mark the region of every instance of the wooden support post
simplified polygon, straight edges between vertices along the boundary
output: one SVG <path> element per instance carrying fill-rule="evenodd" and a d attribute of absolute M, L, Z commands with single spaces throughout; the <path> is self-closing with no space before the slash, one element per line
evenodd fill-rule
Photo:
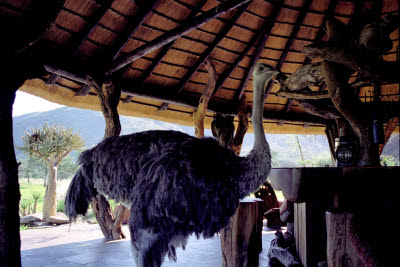
<path fill-rule="evenodd" d="M 325 215 L 325 211 L 332 208 L 333 204 L 331 199 L 320 199 L 316 200 L 313 200 L 302 203 L 294 203 L 294 231 L 296 247 L 296 251 L 300 259 L 303 266 L 317 266 L 319 262 L 326 261 L 326 236 Z"/>
<path fill-rule="evenodd" d="M 260 198 L 248 201 L 241 201 L 233 217 L 231 217 L 228 226 L 221 231 L 221 248 L 223 256 L 223 266 L 258 266 L 258 255 L 262 249 L 262 242 L 261 238 L 263 223 L 262 225 L 264 211 L 263 208 L 263 202 Z M 218 123 L 213 121 L 212 126 L 213 134 L 218 140 L 221 146 L 226 147 L 230 147 L 234 140 L 233 135 L 234 128 L 233 121 L 233 117 L 225 117 L 221 116 L 216 118 L 221 121 L 222 117 L 222 123 Z M 237 144 L 232 146 L 233 150 L 236 154 L 240 154 L 241 145 L 248 126 L 248 114 L 246 110 L 246 98 L 243 96 L 241 103 L 239 112 L 241 121 L 240 132 L 235 136 Z"/>
<path fill-rule="evenodd" d="M 247 110 L 247 100 L 246 95 L 243 95 L 241 99 L 239 104 L 238 115 L 239 121 L 237 130 L 233 139 L 232 148 L 236 155 L 240 155 L 241 150 L 244 137 L 248 129 L 249 125 L 249 118 L 250 114 Z"/>
<path fill-rule="evenodd" d="M 76 96 L 85 96 L 90 92 L 91 88 L 91 86 L 86 84 L 83 84 L 82 86 L 75 95 Z"/>
<path fill-rule="evenodd" d="M 121 92 L 120 88 L 117 87 L 113 81 L 107 81 L 102 84 L 101 87 L 89 76 L 87 80 L 97 92 L 101 107 L 102 112 L 106 122 L 106 126 L 104 138 L 115 136 L 119 136 L 121 131 L 121 126 L 117 109 L 120 100 Z M 92 208 L 101 228 L 102 232 L 107 239 L 117 240 L 125 237 L 121 227 L 122 225 L 122 221 L 126 208 L 120 204 L 119 211 L 116 218 L 113 216 L 110 205 L 104 196 L 100 195 L 96 195 L 92 202 Z"/>
<path fill-rule="evenodd" d="M 8 78 L 3 76 L 3 71 L 0 75 L 2 82 L 0 90 L 0 178 L 0 266 L 21 266 L 20 248 L 19 219 L 19 207 L 20 195 L 18 179 L 18 165 L 16 160 L 13 142 L 12 125 L 12 107 L 14 102 L 16 89 L 22 84 L 15 85 L 7 81 Z M 5 61 L 1 64 L 7 64 Z"/>
<path fill-rule="evenodd" d="M 23 51 L 36 44 L 52 21 L 56 18 L 59 12 L 59 8 L 63 5 L 64 1 L 42 0 L 44 1 L 35 1 L 28 6 L 24 11 L 24 18 L 2 28 L 2 37 L 8 41 L 0 43 L 0 56 L 1 60 L 0 69 L 0 78 L 1 82 L 0 91 L 0 267 L 13 266 L 17 267 L 21 266 L 21 260 L 20 249 L 21 243 L 19 229 L 20 224 L 19 211 L 19 207 L 20 195 L 18 177 L 18 165 L 15 155 L 13 138 L 12 115 L 12 109 L 16 92 L 25 80 L 46 75 L 39 63 L 34 59 L 36 55 L 31 54 L 27 57 L 23 55 Z"/>
<path fill-rule="evenodd" d="M 351 217 L 352 219 L 353 214 L 344 212 L 340 213 L 328 211 L 326 213 L 327 244 L 326 252 L 327 254 L 327 262 L 329 267 L 338 266 L 348 267 L 353 266 L 365 266 L 362 260 L 358 255 L 354 246 L 351 241 L 349 232 Z"/>
<path fill-rule="evenodd" d="M 54 85 L 60 77 L 59 75 L 55 74 L 51 74 L 50 76 L 45 83 L 47 85 Z"/>
<path fill-rule="evenodd" d="M 195 112 L 193 116 L 195 128 L 195 136 L 199 138 L 203 138 L 204 136 L 204 119 L 206 115 L 207 111 L 208 103 L 213 92 L 215 88 L 217 74 L 214 66 L 210 59 L 207 59 L 204 63 L 205 66 L 209 74 L 208 78 L 208 82 L 206 87 L 202 94 L 202 95 L 199 101 L 199 105 Z"/>
<path fill-rule="evenodd" d="M 231 217 L 229 225 L 221 231 L 221 245 L 223 257 L 223 266 L 236 267 L 248 266 L 250 267 L 259 266 L 259 254 L 262 249 L 262 239 L 261 241 L 263 211 L 262 206 L 262 200 L 255 200 L 253 201 L 241 202 L 233 217 Z"/>
<path fill-rule="evenodd" d="M 133 96 L 125 96 L 127 97 L 123 100 L 123 104 L 127 104 L 130 103 L 133 98 Z"/>

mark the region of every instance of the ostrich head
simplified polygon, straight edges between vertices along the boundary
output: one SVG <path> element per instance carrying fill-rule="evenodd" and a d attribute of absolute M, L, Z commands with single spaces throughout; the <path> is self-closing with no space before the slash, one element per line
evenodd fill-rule
<path fill-rule="evenodd" d="M 253 81 L 255 89 L 259 88 L 258 87 L 258 86 L 263 87 L 264 90 L 265 88 L 265 83 L 276 77 L 276 75 L 280 73 L 279 72 L 278 70 L 274 70 L 271 66 L 264 63 L 258 63 L 255 67 L 253 71 Z"/>

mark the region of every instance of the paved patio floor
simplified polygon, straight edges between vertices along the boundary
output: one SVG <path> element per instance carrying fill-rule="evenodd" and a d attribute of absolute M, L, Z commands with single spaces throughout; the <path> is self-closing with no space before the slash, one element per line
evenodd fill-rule
<path fill-rule="evenodd" d="M 44 266 L 49 267 L 98 266 L 135 266 L 131 255 L 129 230 L 126 225 L 122 228 L 127 237 L 125 240 L 111 241 L 105 241 L 98 225 L 92 225 L 84 223 L 73 223 L 69 232 L 69 225 L 63 225 L 55 227 L 22 231 L 21 234 L 21 245 L 22 267 L 35 267 Z M 209 266 L 216 267 L 222 265 L 222 260 L 219 235 L 209 239 L 198 239 L 192 235 L 189 240 L 186 250 L 177 249 L 177 262 L 169 261 L 167 257 L 162 266 L 169 267 L 181 267 L 185 266 L 196 267 Z M 260 254 L 259 259 L 260 266 L 269 266 L 268 261 L 267 254 L 270 242 L 274 237 L 275 230 L 263 231 L 263 250 Z"/>

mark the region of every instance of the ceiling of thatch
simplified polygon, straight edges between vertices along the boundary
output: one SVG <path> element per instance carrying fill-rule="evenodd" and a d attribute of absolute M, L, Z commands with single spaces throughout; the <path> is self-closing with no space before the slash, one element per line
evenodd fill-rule
<path fill-rule="evenodd" d="M 120 84 L 122 93 L 119 111 L 122 115 L 146 117 L 188 125 L 192 125 L 192 114 L 208 81 L 208 74 L 203 64 L 206 59 L 210 58 L 218 73 L 216 89 L 210 102 L 206 123 L 207 128 L 214 113 L 236 114 L 239 100 L 244 93 L 247 97 L 249 110 L 252 105 L 252 67 L 257 62 L 264 62 L 289 75 L 301 66 L 311 62 L 302 51 L 303 46 L 327 39 L 324 23 L 324 12 L 332 14 L 344 23 L 348 23 L 356 16 L 369 9 L 383 15 L 398 14 L 398 0 L 371 1 L 251 0 L 233 0 L 229 1 L 211 0 L 66 0 L 55 20 L 33 45 L 41 48 L 41 59 L 46 67 L 47 74 L 32 80 L 26 81 L 21 90 L 61 104 L 90 109 L 100 109 L 96 93 L 86 82 L 86 75 L 101 77 L 104 73 L 122 76 Z M 276 96 L 280 86 L 272 83 L 267 86 L 269 93 L 265 103 L 265 129 L 271 133 L 323 133 L 327 119 L 305 113 L 294 100 Z M 28 15 L 33 6 L 47 1 L 23 0 L 0 0 L 2 21 L 6 18 L 11 26 Z M 399 101 L 399 83 L 381 83 L 378 90 L 381 101 Z M 393 48 L 384 56 L 385 60 L 398 61 L 399 33 L 398 28 L 389 36 L 393 41 Z M 372 85 L 361 88 L 358 95 L 362 101 L 368 101 L 377 89 Z M 315 91 L 326 89 L 322 85 L 310 87 Z M 352 79 L 358 79 L 355 72 Z"/>

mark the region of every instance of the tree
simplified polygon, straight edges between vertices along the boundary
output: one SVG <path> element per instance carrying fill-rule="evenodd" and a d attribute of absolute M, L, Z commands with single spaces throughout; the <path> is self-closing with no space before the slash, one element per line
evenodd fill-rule
<path fill-rule="evenodd" d="M 49 126 L 48 124 L 43 124 L 45 126 L 36 128 L 30 127 L 27 133 L 22 137 L 23 145 L 17 148 L 32 157 L 40 158 L 47 163 L 49 173 L 44 200 L 43 209 L 43 220 L 46 221 L 52 216 L 56 215 L 56 186 L 58 166 L 63 159 L 73 150 L 80 150 L 84 147 L 85 142 L 81 137 L 79 133 L 74 133 L 72 128 L 65 129 L 63 126 Z"/>

